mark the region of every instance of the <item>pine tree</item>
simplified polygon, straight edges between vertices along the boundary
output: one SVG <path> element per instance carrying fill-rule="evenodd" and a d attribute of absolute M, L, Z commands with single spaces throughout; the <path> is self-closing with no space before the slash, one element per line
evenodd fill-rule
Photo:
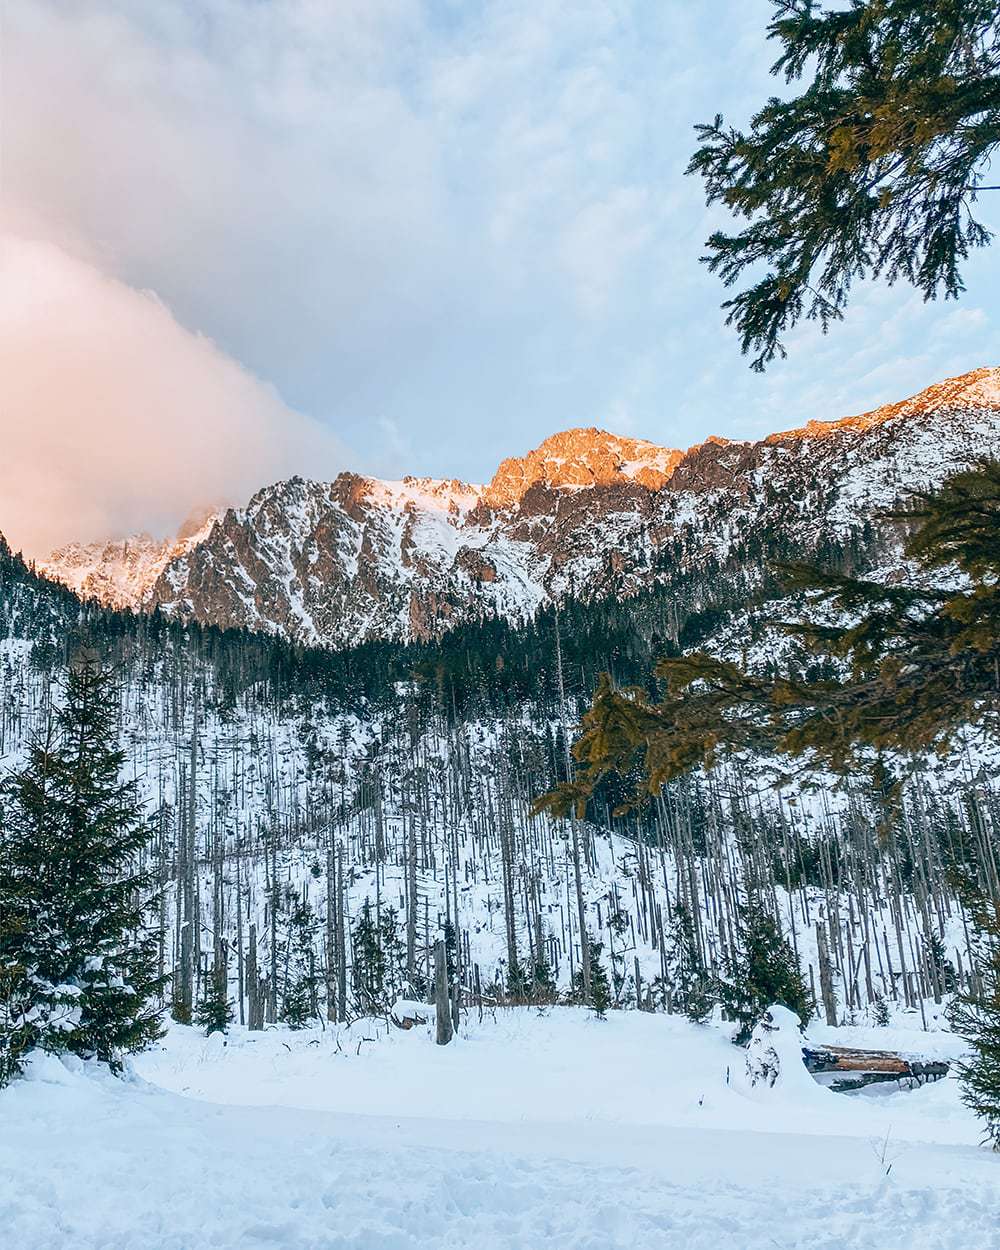
<path fill-rule="evenodd" d="M 224 961 L 217 961 L 209 975 L 205 978 L 203 993 L 196 1010 L 194 1019 L 198 1026 L 205 1029 L 207 1035 L 217 1032 L 225 1034 L 234 1018 L 234 1003 L 229 997 L 228 986 L 228 972 Z"/>
<path fill-rule="evenodd" d="M 531 993 L 530 976 L 517 951 L 515 950 L 507 971 L 505 996 L 510 1003 L 525 1003 L 529 998 Z"/>
<path fill-rule="evenodd" d="M 612 1003 L 612 994 L 607 971 L 601 959 L 605 945 L 588 935 L 588 945 L 590 952 L 590 965 L 591 995 L 590 1004 L 598 1017 L 603 1019 Z"/>
<path fill-rule="evenodd" d="M 569 998 L 570 1002 L 590 1006 L 598 1017 L 603 1019 L 612 1003 L 612 993 L 607 970 L 601 960 L 604 948 L 604 944 L 588 934 L 587 939 L 591 957 L 590 966 L 590 995 L 586 993 L 582 971 L 578 971 L 574 976 L 572 988 Z"/>
<path fill-rule="evenodd" d="M 890 1015 L 887 1001 L 882 994 L 877 993 L 871 1003 L 870 1012 L 872 1023 L 875 1027 L 884 1028 L 888 1028 L 890 1021 Z"/>
<path fill-rule="evenodd" d="M 363 1015 L 381 1015 L 389 1012 L 407 986 L 406 969 L 406 947 L 400 932 L 399 913 L 392 907 L 381 909 L 376 917 L 370 901 L 366 897 L 352 935 L 353 947 L 352 975 L 356 1010 Z"/>
<path fill-rule="evenodd" d="M 286 941 L 286 972 L 280 1018 L 293 1029 L 303 1028 L 319 1016 L 318 993 L 320 978 L 316 971 L 315 950 L 320 921 L 306 900 L 297 899 L 289 917 Z"/>
<path fill-rule="evenodd" d="M 33 1024 L 35 1009 L 32 999 L 32 987 L 21 964 L 9 956 L 0 956 L 0 1089 L 21 1072 L 25 1055 L 34 1043 Z M 5 923 L 0 919 L 0 938 L 5 938 Z"/>
<path fill-rule="evenodd" d="M 445 948 L 447 973 L 449 985 L 453 984 L 457 968 L 457 937 L 455 925 L 450 918 L 445 920 L 442 931 Z"/>
<path fill-rule="evenodd" d="M 383 969 L 382 1012 L 389 1011 L 406 988 L 406 947 L 400 931 L 399 914 L 395 908 L 388 907 L 382 910 L 379 927 L 379 937 Z M 452 950 L 449 974 L 449 985 L 454 981 L 455 971 L 454 959 L 456 947 L 455 933 L 452 927 Z"/>
<path fill-rule="evenodd" d="M 782 935 L 774 917 L 756 898 L 750 897 L 739 918 L 740 951 L 729 957 L 724 977 L 718 979 L 716 989 L 718 1000 L 727 1016 L 740 1026 L 733 1040 L 742 1045 L 747 1041 L 756 1023 L 770 1006 L 778 1003 L 794 1012 L 805 1026 L 812 1014 L 813 1004 L 793 951 Z"/>
<path fill-rule="evenodd" d="M 695 1022 L 703 1022 L 711 1012 L 712 1002 L 707 973 L 698 954 L 691 911 L 682 903 L 678 903 L 666 939 L 664 958 L 667 976 L 665 985 L 658 980 L 664 1006 L 670 1011 L 679 1012 Z"/>
<path fill-rule="evenodd" d="M 370 900 L 366 898 L 353 933 L 353 951 L 352 976 L 356 1011 L 363 1015 L 380 1015 L 385 1009 L 387 971 L 380 933 L 381 923 L 373 915 Z"/>
<path fill-rule="evenodd" d="M 26 767 L 2 783 L 4 818 L 0 836 L 0 850 L 5 867 L 0 886 L 0 958 L 21 1004 L 4 1027 L 14 1032 L 3 1043 L 7 1076 L 18 1070 L 20 1055 L 33 1046 L 95 1058 L 120 1071 L 123 1056 L 141 1049 L 161 1034 L 156 1000 L 166 980 L 157 975 L 157 936 L 148 923 L 154 900 L 154 876 L 139 865 L 152 834 L 144 823 L 134 783 L 119 780 L 124 758 L 116 740 L 117 700 L 113 681 L 90 649 L 76 656 L 67 680 L 64 704 L 46 738 L 31 747 Z"/>
<path fill-rule="evenodd" d="M 939 933 L 929 932 L 923 935 L 922 943 L 924 959 L 942 993 L 953 993 L 957 985 L 957 977 L 955 967 L 948 958 L 943 938 Z"/>
<path fill-rule="evenodd" d="M 287 981 L 282 1003 L 281 1020 L 293 1030 L 305 1029 L 311 1021 L 317 1017 L 313 1007 L 311 989 L 306 978 L 299 976 Z"/>
<path fill-rule="evenodd" d="M 970 1056 L 956 1066 L 962 1089 L 963 1100 L 984 1122 L 986 1139 L 996 1150 L 1000 1150 L 1000 912 L 995 904 L 982 897 L 974 902 L 974 915 L 980 927 L 982 953 L 978 973 L 978 987 L 954 1001 L 948 1013 L 953 1029 L 969 1043 Z"/>
<path fill-rule="evenodd" d="M 767 32 L 783 49 L 771 72 L 792 83 L 807 75 L 812 79 L 802 94 L 767 100 L 745 133 L 724 125 L 721 116 L 696 128 L 701 142 L 687 169 L 704 177 L 708 203 L 719 203 L 748 223 L 737 235 L 717 231 L 708 239 L 706 263 L 729 286 L 750 275 L 754 283 L 724 304 L 747 352 L 756 351 L 752 367 L 759 370 L 784 349 L 779 337 L 804 316 L 826 326 L 842 315 L 853 280 L 877 276 L 910 282 L 927 298 L 958 296 L 964 288 L 959 269 L 971 249 L 987 245 L 992 236 L 974 217 L 976 193 L 1000 188 L 986 185 L 991 154 L 1000 144 L 1000 25 L 994 0 L 858 0 L 821 7 L 817 0 L 777 0 L 775 16 Z"/>
<path fill-rule="evenodd" d="M 938 492 L 913 494 L 906 508 L 886 516 L 910 527 L 903 551 L 921 570 L 911 584 L 886 584 L 808 568 L 785 567 L 788 589 L 804 592 L 812 610 L 834 624 L 805 620 L 782 622 L 780 628 L 810 653 L 833 662 L 833 672 L 806 679 L 794 671 L 755 673 L 705 652 L 663 658 L 653 670 L 663 689 L 662 698 L 651 698 L 648 688 L 617 689 L 607 673 L 601 677 L 573 751 L 579 765 L 575 776 L 536 800 L 533 811 L 582 815 L 597 786 L 610 774 L 638 779 L 632 803 L 640 805 L 669 781 L 742 752 L 803 758 L 845 776 L 865 766 L 877 774 L 883 754 L 943 751 L 965 726 L 1000 732 L 1000 542 L 1000 462 L 989 461 L 950 477 Z"/>
<path fill-rule="evenodd" d="M 549 1004 L 555 1002 L 557 995 L 557 988 L 551 964 L 547 958 L 543 947 L 536 952 L 533 964 L 531 993 L 532 1001 L 538 1004 Z"/>

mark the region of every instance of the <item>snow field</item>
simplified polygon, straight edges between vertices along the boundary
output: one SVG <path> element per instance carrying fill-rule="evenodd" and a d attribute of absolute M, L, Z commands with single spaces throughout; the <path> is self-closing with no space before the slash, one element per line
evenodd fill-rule
<path fill-rule="evenodd" d="M 740 1052 L 717 1030 L 662 1016 L 614 1012 L 604 1023 L 577 1009 L 512 1009 L 469 1020 L 463 1036 L 448 1048 L 436 1048 L 425 1026 L 404 1032 L 370 1020 L 339 1030 L 250 1034 L 235 1028 L 227 1044 L 175 1025 L 159 1047 L 137 1058 L 130 1081 L 117 1081 L 78 1062 L 39 1057 L 28 1076 L 0 1096 L 0 1242 L 25 1250 L 201 1250 L 268 1246 L 291 1250 L 682 1250 L 793 1250 L 989 1250 L 1000 1245 L 1000 1158 L 976 1146 L 978 1131 L 951 1081 L 878 1098 L 842 1096 L 796 1078 L 771 1091 L 746 1088 Z M 881 1044 L 919 1047 L 914 1034 L 878 1029 Z M 936 1034 L 941 1051 L 955 1042 Z"/>

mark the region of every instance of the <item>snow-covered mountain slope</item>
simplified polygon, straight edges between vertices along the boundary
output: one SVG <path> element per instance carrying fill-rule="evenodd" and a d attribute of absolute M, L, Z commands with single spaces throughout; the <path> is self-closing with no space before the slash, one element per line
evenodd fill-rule
<path fill-rule="evenodd" d="M 462 629 L 451 636 L 479 696 L 460 698 L 453 685 L 393 666 L 365 683 L 366 652 L 304 652 L 262 635 L 227 634 L 90 608 L 8 555 L 0 561 L 0 766 L 18 768 L 31 741 L 43 738 L 79 625 L 103 649 L 118 678 L 125 774 L 134 778 L 157 835 L 151 861 L 164 885 L 165 966 L 176 961 L 183 881 L 206 927 L 196 926 L 194 965 L 202 976 L 211 932 L 244 953 L 253 926 L 268 985 L 270 1019 L 279 1019 L 289 980 L 287 956 L 302 914 L 312 923 L 339 914 L 351 935 L 368 905 L 406 930 L 416 979 L 428 979 L 433 938 L 449 919 L 456 926 L 466 994 L 491 1003 L 501 997 L 516 960 L 532 968 L 541 954 L 560 993 L 569 991 L 581 966 L 581 915 L 613 978 L 615 1001 L 666 1006 L 691 958 L 714 975 L 725 967 L 746 883 L 762 879 L 811 985 L 821 985 L 820 930 L 829 935 L 837 1018 L 863 1018 L 879 1000 L 907 1006 L 913 1018 L 928 1024 L 934 971 L 923 953 L 932 939 L 955 971 L 970 967 L 973 936 L 947 876 L 952 835 L 972 803 L 980 814 L 968 840 L 994 828 L 990 771 L 970 779 L 961 747 L 953 764 L 913 782 L 912 813 L 888 841 L 880 834 L 864 779 L 802 795 L 774 791 L 762 765 L 671 788 L 642 816 L 611 817 L 612 792 L 580 830 L 582 862 L 578 900 L 572 842 L 564 825 L 530 814 L 530 801 L 562 776 L 564 708 L 546 699 L 541 660 L 526 695 L 511 678 L 514 656 L 501 666 L 477 660 Z M 928 910 L 927 886 L 899 882 L 897 857 L 921 864 L 920 882 L 932 882 L 935 909 Z M 329 934 L 310 930 L 315 969 L 334 967 Z M 573 611 L 563 615 L 564 644 L 574 641 Z M 348 941 L 344 975 L 355 976 Z M 855 865 L 864 864 L 863 890 L 856 884 Z M 736 836 L 751 821 L 753 838 Z"/>
<path fill-rule="evenodd" d="M 389 483 L 345 472 L 330 484 L 294 478 L 263 489 L 243 508 L 226 510 L 174 544 L 144 540 L 62 548 L 41 565 L 43 572 L 109 605 L 161 609 L 202 622 L 264 630 L 304 643 L 344 647 L 361 640 L 429 638 L 461 622 L 497 616 L 524 621 L 540 606 L 563 597 L 628 596 L 668 571 L 702 565 L 707 557 L 748 556 L 763 529 L 799 555 L 864 529 L 876 509 L 893 504 L 906 489 L 927 487 L 981 454 L 1000 455 L 1000 368 L 984 368 L 938 384 L 909 399 L 842 421 L 814 423 L 752 443 L 711 439 L 683 453 L 587 428 L 556 434 L 523 458 L 506 460 L 487 487 L 415 478 Z"/>
<path fill-rule="evenodd" d="M 55 550 L 39 566 L 39 571 L 57 579 L 83 598 L 92 598 L 111 608 L 132 608 L 146 603 L 165 568 L 207 537 L 218 515 L 216 510 L 204 509 L 192 515 L 182 526 L 174 538 L 159 540 L 144 532 L 125 539 L 96 543 L 69 543 Z"/>

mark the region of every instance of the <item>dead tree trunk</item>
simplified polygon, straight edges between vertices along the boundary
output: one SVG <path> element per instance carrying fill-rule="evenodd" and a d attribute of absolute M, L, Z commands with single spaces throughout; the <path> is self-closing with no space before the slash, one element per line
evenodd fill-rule
<path fill-rule="evenodd" d="M 571 819 L 571 827 L 574 881 L 578 918 L 581 955 L 581 975 L 584 998 L 588 1004 L 591 1000 L 591 963 L 587 927 L 586 912 L 583 894 L 580 855 L 580 833 L 579 824 L 575 812 Z M 566 707 L 558 610 L 556 606 L 555 619 L 556 663 L 560 705 L 560 716 L 565 752 L 566 781 L 572 781 L 572 764 L 569 742 L 569 731 L 565 714 Z"/>
<path fill-rule="evenodd" d="M 247 997 L 248 1003 L 248 1029 L 256 1031 L 263 1030 L 264 1021 L 264 995 L 258 968 L 257 943 L 257 932 L 256 925 L 251 923 L 249 927 L 249 947 L 246 965 Z"/>
<path fill-rule="evenodd" d="M 822 922 L 816 921 L 816 927 L 817 945 L 821 992 L 827 1024 L 833 1026 L 837 1025 L 836 1004 L 834 992 L 831 963 L 827 943 L 826 928 Z"/>
<path fill-rule="evenodd" d="M 438 1045 L 446 1045 L 452 1040 L 453 1032 L 447 970 L 447 961 L 444 941 L 440 939 L 435 942 L 434 951 L 435 990 L 434 998 L 436 1021 L 436 1041 Z"/>
<path fill-rule="evenodd" d="M 337 1004 L 338 964 L 336 880 L 336 868 L 333 836 L 331 832 L 328 839 L 326 865 L 326 997 L 327 1019 L 331 1022 L 337 1022 L 338 1018 Z"/>

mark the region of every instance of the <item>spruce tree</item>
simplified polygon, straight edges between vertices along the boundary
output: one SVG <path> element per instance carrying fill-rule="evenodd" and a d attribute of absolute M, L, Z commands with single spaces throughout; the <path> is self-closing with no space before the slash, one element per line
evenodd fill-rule
<path fill-rule="evenodd" d="M 589 998 L 585 990 L 582 971 L 578 971 L 574 976 L 572 988 L 569 998 L 570 1002 L 590 1006 L 598 1017 L 603 1019 L 612 1003 L 612 991 L 607 971 L 601 959 L 605 945 L 588 933 L 586 940 L 590 951 L 590 991 Z"/>
<path fill-rule="evenodd" d="M 282 1002 L 281 1020 L 293 1030 L 305 1029 L 310 1022 L 316 1018 L 316 1013 L 313 1007 L 311 988 L 306 978 L 299 976 L 288 981 Z"/>
<path fill-rule="evenodd" d="M 379 926 L 379 938 L 382 955 L 383 975 L 382 1011 L 386 1012 L 391 1009 L 406 987 L 406 948 L 400 932 L 399 914 L 395 908 L 388 907 L 382 910 Z M 456 947 L 456 939 L 452 927 L 452 944 L 449 971 L 449 984 L 453 983 L 455 972 L 454 958 Z"/>
<path fill-rule="evenodd" d="M 712 1002 L 706 971 L 698 954 L 692 917 L 689 909 L 682 903 L 678 903 L 666 939 L 664 958 L 667 976 L 665 984 L 658 978 L 663 1004 L 667 1010 L 683 1014 L 695 1022 L 703 1022 L 711 1012 Z"/>
<path fill-rule="evenodd" d="M 0 951 L 5 977 L 16 991 L 15 1020 L 5 1022 L 4 1061 L 7 1077 L 20 1068 L 19 1056 L 32 1046 L 95 1058 L 120 1071 L 123 1056 L 141 1049 L 161 1033 L 156 999 L 166 980 L 157 975 L 157 936 L 150 923 L 155 887 L 154 876 L 140 864 L 152 832 L 143 820 L 134 782 L 120 780 L 124 757 L 116 738 L 118 706 L 113 679 L 88 649 L 75 657 L 67 679 L 64 703 L 46 737 L 32 746 L 25 767 L 2 782 L 3 823 L 0 832 Z"/>
<path fill-rule="evenodd" d="M 954 1001 L 949 1012 L 952 1028 L 969 1043 L 970 1055 L 957 1065 L 963 1100 L 984 1122 L 986 1139 L 995 1150 L 1000 1150 L 1000 912 L 995 904 L 982 897 L 973 908 L 980 928 L 982 953 L 978 971 L 978 986 Z"/>
<path fill-rule="evenodd" d="M 380 925 L 373 915 L 370 900 L 366 898 L 353 932 L 353 951 L 352 972 L 355 1006 L 361 1015 L 379 1015 L 383 1010 L 385 998 L 386 969 L 380 937 Z"/>
<path fill-rule="evenodd" d="M 872 1023 L 875 1027 L 886 1028 L 890 1025 L 890 1016 L 888 1004 L 884 996 L 877 992 L 870 1005 L 870 1014 Z"/>
<path fill-rule="evenodd" d="M 33 1022 L 35 1018 L 35 1009 L 32 999 L 32 986 L 28 979 L 23 965 L 7 954 L 0 956 L 0 1089 L 22 1071 L 24 1057 L 33 1044 Z M 0 917 L 0 940 L 5 940 L 5 921 Z"/>
<path fill-rule="evenodd" d="M 522 962 L 516 949 L 507 971 L 506 986 L 506 997 L 509 1002 L 516 1003 L 525 1003 L 529 998 L 531 993 L 530 974 L 526 967 Z"/>
<path fill-rule="evenodd" d="M 195 1023 L 210 1035 L 214 1032 L 225 1034 L 234 1018 L 234 1005 L 228 994 L 228 972 L 224 961 L 218 961 L 205 979 L 203 993 L 194 1015 Z"/>
<path fill-rule="evenodd" d="M 453 983 L 457 970 L 457 935 L 456 928 L 451 919 L 446 919 L 442 929 L 445 948 L 447 973 L 449 985 Z"/>
<path fill-rule="evenodd" d="M 805 592 L 813 619 L 773 622 L 812 655 L 830 663 L 805 679 L 794 671 L 747 672 L 738 664 L 704 652 L 665 657 L 654 669 L 663 697 L 652 698 L 648 687 L 617 688 L 608 673 L 602 675 L 572 751 L 578 762 L 575 776 L 534 801 L 533 811 L 583 815 L 598 785 L 612 774 L 636 782 L 631 803 L 642 804 L 667 782 L 741 753 L 799 758 L 845 776 L 865 767 L 878 775 L 882 756 L 891 753 L 915 759 L 920 752 L 945 751 L 967 727 L 1000 733 L 1000 542 L 1000 461 L 987 461 L 952 476 L 934 493 L 913 493 L 905 508 L 885 516 L 910 528 L 903 549 L 919 573 L 907 583 L 886 583 L 853 578 L 818 569 L 784 566 L 787 589 Z"/>
<path fill-rule="evenodd" d="M 406 983 L 406 947 L 400 932 L 399 914 L 396 909 L 389 907 L 379 910 L 377 917 L 373 912 L 370 900 L 366 898 L 353 933 L 353 955 L 352 972 L 355 1006 L 362 1015 L 380 1015 L 388 1013 L 406 988 L 415 993 L 415 987 Z"/>
<path fill-rule="evenodd" d="M 536 952 L 532 970 L 532 980 L 531 995 L 533 1002 L 541 1005 L 554 1003 L 557 996 L 557 988 L 551 965 L 545 954 L 544 947 Z"/>
<path fill-rule="evenodd" d="M 590 1004 L 598 1017 L 603 1019 L 612 1003 L 612 993 L 607 971 L 601 959 L 605 944 L 588 935 L 588 945 L 590 952 L 590 965 L 591 995 Z"/>
<path fill-rule="evenodd" d="M 708 239 L 706 263 L 729 287 L 749 276 L 751 284 L 724 304 L 757 371 L 784 350 L 780 336 L 804 317 L 826 326 L 842 315 L 853 280 L 879 276 L 911 283 L 927 298 L 958 296 L 963 289 L 960 267 L 972 249 L 986 245 L 993 236 L 975 217 L 977 193 L 1000 190 L 990 172 L 991 155 L 1000 144 L 1000 27 L 995 0 L 852 0 L 825 6 L 818 0 L 777 0 L 768 33 L 782 48 L 772 71 L 789 83 L 809 79 L 801 94 L 767 100 L 745 132 L 724 125 L 722 116 L 696 128 L 701 143 L 687 170 L 703 177 L 708 201 L 721 204 L 747 225 L 734 235 L 718 230 Z"/>
<path fill-rule="evenodd" d="M 793 951 L 782 935 L 776 920 L 757 898 L 750 897 L 739 919 L 739 937 L 741 949 L 729 957 L 724 976 L 717 980 L 716 993 L 725 1014 L 740 1025 L 733 1040 L 740 1044 L 747 1042 L 755 1025 L 770 1006 L 777 1004 L 787 1007 L 797 1015 L 804 1026 L 812 1015 L 813 1003 Z"/>
<path fill-rule="evenodd" d="M 293 1029 L 300 1029 L 319 1016 L 318 993 L 320 979 L 317 973 L 315 959 L 315 945 L 320 926 L 318 918 L 307 901 L 298 899 L 289 917 L 287 937 L 286 973 L 280 1018 Z"/>

